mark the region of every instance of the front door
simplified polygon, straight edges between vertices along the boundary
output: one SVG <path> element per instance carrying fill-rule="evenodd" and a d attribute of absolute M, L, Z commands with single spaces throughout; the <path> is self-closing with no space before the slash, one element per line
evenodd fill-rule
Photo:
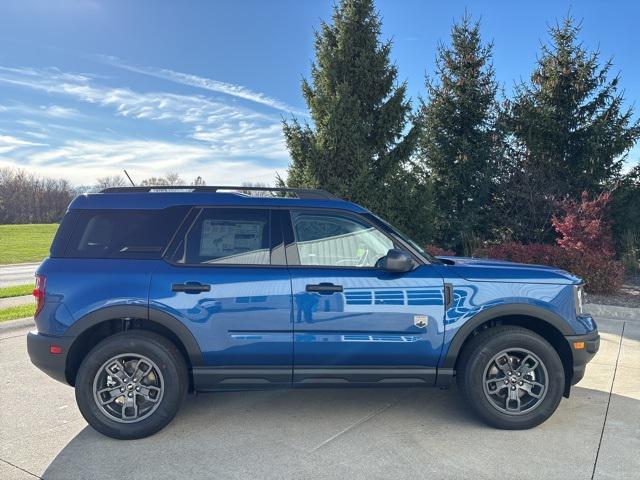
<path fill-rule="evenodd" d="M 287 249 L 294 301 L 294 384 L 303 385 L 349 384 L 376 385 L 391 384 L 426 385 L 435 383 L 437 365 L 442 346 L 444 309 L 443 280 L 436 268 L 426 263 L 404 274 L 390 273 L 378 267 L 378 262 L 391 248 L 402 248 L 397 241 L 380 230 L 364 217 L 346 212 L 300 210 L 291 212 L 292 240 Z"/>
<path fill-rule="evenodd" d="M 160 309 L 182 321 L 190 330 L 199 344 L 205 365 L 194 369 L 194 378 L 199 390 L 229 389 L 291 385 L 292 370 L 291 284 L 284 258 L 279 213 L 264 209 L 253 209 L 226 207 L 213 207 L 196 210 L 182 228 L 169 251 L 167 260 L 153 273 L 150 292 L 150 308 Z"/>

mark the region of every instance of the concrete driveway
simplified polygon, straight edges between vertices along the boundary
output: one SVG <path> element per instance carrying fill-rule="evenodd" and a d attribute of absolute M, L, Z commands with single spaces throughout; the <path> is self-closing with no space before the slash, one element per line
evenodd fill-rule
<path fill-rule="evenodd" d="M 454 390 L 420 389 L 305 390 L 206 394 L 188 397 L 178 417 L 165 429 L 151 438 L 134 441 L 118 441 L 101 436 L 87 425 L 76 409 L 73 390 L 48 378 L 29 363 L 25 347 L 25 330 L 15 330 L 0 337 L 0 479 L 113 479 L 117 478 L 146 479 L 192 478 L 239 479 L 324 478 L 374 479 L 378 478 L 571 479 L 639 478 L 640 466 L 640 322 L 599 319 L 602 336 L 601 350 L 570 399 L 564 399 L 555 415 L 543 425 L 530 431 L 500 431 L 489 428 L 475 420 Z"/>

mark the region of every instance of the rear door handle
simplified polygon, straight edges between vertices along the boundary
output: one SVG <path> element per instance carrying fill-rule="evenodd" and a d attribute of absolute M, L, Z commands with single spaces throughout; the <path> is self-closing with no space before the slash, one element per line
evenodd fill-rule
<path fill-rule="evenodd" d="M 192 294 L 204 292 L 208 292 L 211 290 L 211 286 L 206 284 L 202 284 L 198 282 L 188 282 L 180 284 L 172 284 L 172 292 L 183 292 Z"/>
<path fill-rule="evenodd" d="M 306 292 L 314 292 L 322 294 L 330 294 L 339 292 L 343 292 L 343 285 L 335 285 L 331 283 L 320 283 L 318 284 L 306 284 Z"/>

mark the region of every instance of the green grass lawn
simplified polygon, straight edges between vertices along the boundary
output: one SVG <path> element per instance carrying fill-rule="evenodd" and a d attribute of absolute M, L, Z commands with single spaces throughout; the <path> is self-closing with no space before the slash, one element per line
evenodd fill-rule
<path fill-rule="evenodd" d="M 17 319 L 23 318 L 32 317 L 35 311 L 35 304 L 26 304 L 28 305 L 23 305 L 5 308 L 0 310 L 0 322 Z"/>
<path fill-rule="evenodd" d="M 43 260 L 49 253 L 49 249 L 54 235 L 59 224 L 26 224 L 24 225 L 0 225 L 0 264 L 24 263 L 29 262 L 37 262 Z"/>
<path fill-rule="evenodd" d="M 18 285 L 0 288 L 0 299 L 20 296 L 32 294 L 34 286 L 34 284 L 27 284 L 23 285 Z"/>

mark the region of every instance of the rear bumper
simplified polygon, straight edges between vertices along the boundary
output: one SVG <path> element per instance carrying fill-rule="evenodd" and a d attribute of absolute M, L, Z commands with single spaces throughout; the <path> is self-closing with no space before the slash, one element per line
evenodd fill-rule
<path fill-rule="evenodd" d="M 598 351 L 600 344 L 600 337 L 597 330 L 584 335 L 568 336 L 565 337 L 569 344 L 570 349 L 572 353 L 573 374 L 571 380 L 571 385 L 575 385 L 584 377 L 587 363 L 591 361 Z"/>
<path fill-rule="evenodd" d="M 27 350 L 32 363 L 49 376 L 61 382 L 68 384 L 66 377 L 66 363 L 67 357 L 73 338 L 69 337 L 48 336 L 34 331 L 30 331 L 27 336 Z M 61 353 L 51 353 L 51 346 L 61 347 Z"/>

